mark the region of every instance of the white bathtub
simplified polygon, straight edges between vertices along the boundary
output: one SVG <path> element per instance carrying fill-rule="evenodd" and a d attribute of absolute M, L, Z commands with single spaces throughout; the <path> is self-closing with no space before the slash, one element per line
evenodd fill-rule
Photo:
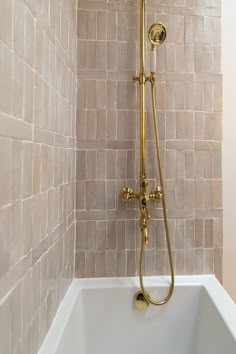
<path fill-rule="evenodd" d="M 152 354 L 236 354 L 236 306 L 214 276 L 176 277 L 176 284 L 174 294 L 168 304 L 160 307 L 151 306 L 144 312 L 136 310 L 133 304 L 134 293 L 140 288 L 138 278 L 125 278 L 74 280 L 65 297 L 60 307 L 50 330 L 38 354 L 141 354 L 145 353 Z M 157 277 L 147 277 L 145 283 L 150 294 L 157 298 L 167 290 L 167 278 Z"/>

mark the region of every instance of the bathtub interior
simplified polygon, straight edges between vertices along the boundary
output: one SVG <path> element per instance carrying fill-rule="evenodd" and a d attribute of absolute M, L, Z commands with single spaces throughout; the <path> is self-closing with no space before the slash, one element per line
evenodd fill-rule
<path fill-rule="evenodd" d="M 235 342 L 228 329 L 203 286 L 196 286 L 186 287 L 182 286 L 177 288 L 172 300 L 166 305 L 162 307 L 155 307 L 151 306 L 144 312 L 137 311 L 132 304 L 132 300 L 134 292 L 130 290 L 128 295 L 126 289 L 122 289 L 118 294 L 114 294 L 114 289 L 98 289 L 95 294 L 94 290 L 90 289 L 83 291 L 82 298 L 83 307 L 82 312 L 83 325 L 82 332 L 83 343 L 81 343 L 83 347 L 82 353 L 93 354 L 108 353 L 118 354 L 122 353 L 129 354 L 145 353 L 154 354 L 158 353 L 165 354 L 202 354 L 206 353 L 211 354 L 224 354 L 226 342 L 227 344 L 227 353 L 236 353 L 235 348 Z M 159 289 L 155 289 L 152 295 L 157 296 Z"/>
<path fill-rule="evenodd" d="M 123 289 L 116 294 L 114 293 L 114 289 L 98 289 L 96 296 L 93 290 L 90 289 L 83 291 L 82 297 L 84 306 L 82 311 L 83 321 L 83 348 L 85 353 L 111 353 L 115 354 L 122 353 L 129 354 L 146 353 L 174 353 L 189 354 L 192 350 L 192 346 L 195 324 L 199 306 L 201 289 L 197 287 L 178 288 L 171 302 L 162 307 L 155 307 L 151 306 L 145 311 L 137 311 L 133 304 L 134 289 Z M 153 296 L 157 296 L 158 290 L 164 290 L 159 288 L 154 290 L 149 290 Z M 95 298 L 100 299 L 98 303 Z"/>
<path fill-rule="evenodd" d="M 139 286 L 127 286 L 127 280 L 125 286 L 106 284 L 102 286 L 81 286 L 74 299 L 67 299 L 69 307 L 60 317 L 64 327 L 60 334 L 54 333 L 57 344 L 48 349 L 43 350 L 38 354 L 112 354 L 137 354 L 141 353 L 158 354 L 220 354 L 224 353 L 231 354 L 236 354 L 236 338 L 231 332 L 222 315 L 205 286 L 200 283 L 184 284 L 177 284 L 171 301 L 164 306 L 158 307 L 151 306 L 144 312 L 136 310 L 133 304 L 133 297 Z M 167 290 L 166 285 L 160 284 L 156 286 L 150 286 L 149 292 L 156 298 L 161 297 Z"/>
<path fill-rule="evenodd" d="M 209 295 L 206 289 L 202 288 L 201 299 L 195 324 L 195 333 L 193 337 L 193 354 L 197 354 L 210 353 L 218 354 L 222 353 L 230 354 L 236 353 L 236 338 L 231 331 L 215 304 L 213 300 Z M 234 322 L 236 326 L 236 307 L 232 314 Z M 236 330 L 235 325 L 234 328 Z"/>

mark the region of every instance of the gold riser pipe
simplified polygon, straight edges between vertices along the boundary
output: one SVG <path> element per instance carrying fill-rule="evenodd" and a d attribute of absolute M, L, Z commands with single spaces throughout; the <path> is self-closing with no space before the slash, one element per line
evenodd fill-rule
<path fill-rule="evenodd" d="M 142 185 L 142 181 L 146 178 L 146 158 L 145 153 L 146 149 L 145 142 L 145 123 L 146 118 L 145 113 L 145 0 L 141 0 L 140 15 L 140 73 L 139 77 L 140 79 L 140 83 L 139 88 L 140 86 L 140 185 L 142 189 L 142 193 L 146 191 L 146 186 Z"/>

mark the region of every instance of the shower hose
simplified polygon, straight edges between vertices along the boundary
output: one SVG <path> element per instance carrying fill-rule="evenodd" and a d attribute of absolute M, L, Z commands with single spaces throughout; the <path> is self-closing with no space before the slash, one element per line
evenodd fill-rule
<path fill-rule="evenodd" d="M 140 285 L 145 301 L 154 305 L 162 305 L 168 302 L 172 295 L 174 288 L 174 273 L 170 239 L 168 226 L 166 206 L 164 186 L 162 171 L 162 167 L 160 155 L 160 148 L 158 132 L 157 121 L 156 106 L 155 91 L 155 78 L 153 73 L 151 73 L 151 93 L 153 122 L 154 128 L 156 148 L 156 153 L 157 163 L 160 181 L 160 184 L 162 192 L 162 200 L 161 198 L 164 221 L 166 239 L 168 252 L 169 264 L 170 265 L 171 281 L 170 287 L 167 296 L 163 300 L 157 301 L 153 300 L 145 289 L 143 279 L 143 266 L 144 256 L 145 240 L 144 233 L 142 233 L 141 244 L 140 258 L 139 267 L 139 271 Z"/>

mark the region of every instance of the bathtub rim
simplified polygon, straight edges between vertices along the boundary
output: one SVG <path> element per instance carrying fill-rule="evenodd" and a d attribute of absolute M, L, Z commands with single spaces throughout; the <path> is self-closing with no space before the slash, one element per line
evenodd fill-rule
<path fill-rule="evenodd" d="M 122 277 L 114 278 L 97 278 L 75 279 L 73 280 L 62 301 L 53 320 L 52 324 L 39 350 L 38 354 L 54 354 L 58 348 L 59 344 L 80 292 L 84 289 L 104 289 L 127 288 L 139 288 L 139 277 Z M 193 275 L 175 276 L 175 286 L 179 287 L 192 286 L 200 287 L 204 288 L 207 293 L 219 312 L 227 327 L 236 342 L 236 305 L 214 275 Z M 170 280 L 170 276 L 149 276 L 145 278 L 145 285 L 148 287 L 157 287 L 168 286 Z"/>

